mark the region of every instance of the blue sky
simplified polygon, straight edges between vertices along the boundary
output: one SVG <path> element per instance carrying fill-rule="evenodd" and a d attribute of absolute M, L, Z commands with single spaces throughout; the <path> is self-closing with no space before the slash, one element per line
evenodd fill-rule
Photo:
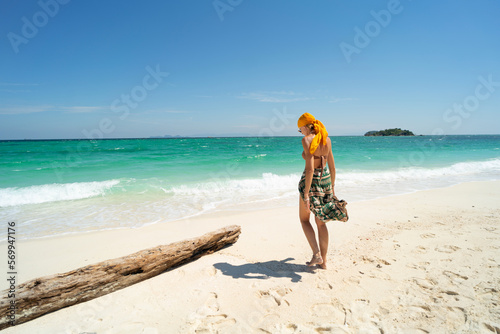
<path fill-rule="evenodd" d="M 2 58 L 0 65 L 0 139 L 117 138 L 175 135 L 196 136 L 272 135 L 297 135 L 296 120 L 303 112 L 310 112 L 323 122 L 331 135 L 363 135 L 366 131 L 397 127 L 411 130 L 418 134 L 500 134 L 500 1 L 419 0 L 359 1 L 236 0 L 196 1 L 94 1 L 42 0 L 38 1 L 11 1 L 0 4 L 0 47 Z"/>

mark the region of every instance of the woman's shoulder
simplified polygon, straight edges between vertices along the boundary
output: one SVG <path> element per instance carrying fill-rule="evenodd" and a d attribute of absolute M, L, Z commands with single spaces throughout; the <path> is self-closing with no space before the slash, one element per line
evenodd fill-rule
<path fill-rule="evenodd" d="M 307 135 L 309 136 L 304 136 L 302 139 L 302 144 L 307 147 L 311 147 L 310 146 L 314 137 L 314 135 Z"/>
<path fill-rule="evenodd" d="M 304 142 L 311 143 L 314 137 L 315 136 L 311 134 L 311 135 L 304 136 L 302 139 L 303 144 Z"/>
<path fill-rule="evenodd" d="M 309 154 L 309 149 L 311 145 L 313 136 L 304 136 L 302 139 L 302 143 L 304 150 L 305 153 L 306 151 L 306 154 Z"/>

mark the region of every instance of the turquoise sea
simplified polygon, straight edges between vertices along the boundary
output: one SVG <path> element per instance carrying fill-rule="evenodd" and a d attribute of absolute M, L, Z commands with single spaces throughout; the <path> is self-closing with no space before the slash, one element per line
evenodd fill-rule
<path fill-rule="evenodd" d="M 0 141 L 0 221 L 16 221 L 18 237 L 32 238 L 105 229 L 136 227 L 154 223 L 170 221 L 214 211 L 249 210 L 298 205 L 297 185 L 304 167 L 304 161 L 301 157 L 301 137 L 232 137 L 225 138 L 74 140 L 28 141 Z M 336 192 L 339 197 L 351 202 L 451 185 L 468 181 L 500 179 L 500 134 L 471 136 L 362 137 L 331 137 L 337 172 Z"/>

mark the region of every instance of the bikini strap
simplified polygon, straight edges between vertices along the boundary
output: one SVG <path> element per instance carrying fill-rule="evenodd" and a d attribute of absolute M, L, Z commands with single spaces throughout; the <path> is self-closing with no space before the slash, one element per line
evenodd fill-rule
<path fill-rule="evenodd" d="M 323 172 L 325 165 L 325 160 L 326 156 L 323 155 L 319 157 L 321 157 L 321 168 L 320 181 L 322 178 Z"/>

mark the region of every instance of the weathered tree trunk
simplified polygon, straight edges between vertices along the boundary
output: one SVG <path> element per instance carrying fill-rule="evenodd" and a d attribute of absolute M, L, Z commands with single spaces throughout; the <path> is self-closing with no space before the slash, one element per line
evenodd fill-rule
<path fill-rule="evenodd" d="M 236 242 L 241 232 L 240 226 L 232 225 L 204 235 L 199 237 L 143 250 L 127 256 L 102 262 L 84 267 L 68 272 L 34 279 L 17 286 L 15 290 L 15 320 L 12 324 L 11 311 L 11 298 L 8 298 L 8 290 L 4 290 L 0 302 L 0 329 L 25 322 L 62 308 L 90 300 L 126 287 L 159 274 L 171 268 L 194 260 L 206 254 L 210 254 L 229 244 Z"/>

